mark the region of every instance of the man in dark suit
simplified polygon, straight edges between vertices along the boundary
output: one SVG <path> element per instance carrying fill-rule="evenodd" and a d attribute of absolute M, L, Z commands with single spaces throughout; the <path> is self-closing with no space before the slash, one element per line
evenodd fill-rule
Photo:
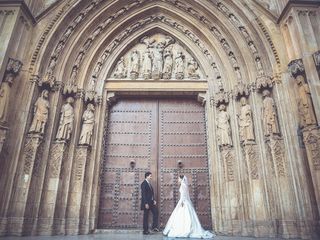
<path fill-rule="evenodd" d="M 149 230 L 148 229 L 148 221 L 149 211 L 151 210 L 153 217 L 152 231 L 157 232 L 159 231 L 158 226 L 158 211 L 156 205 L 153 188 L 152 189 L 151 182 L 152 176 L 151 172 L 146 172 L 145 175 L 145 180 L 142 182 L 141 187 L 141 196 L 142 194 L 141 201 L 141 208 L 144 212 L 143 219 L 143 234 L 150 234 Z"/>

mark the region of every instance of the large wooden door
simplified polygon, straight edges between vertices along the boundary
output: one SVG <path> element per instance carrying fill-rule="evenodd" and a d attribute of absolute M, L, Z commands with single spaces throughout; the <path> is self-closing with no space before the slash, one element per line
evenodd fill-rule
<path fill-rule="evenodd" d="M 211 221 L 208 164 L 206 142 L 205 113 L 204 109 L 196 100 L 182 99 L 175 100 L 171 99 L 123 99 L 113 106 L 109 113 L 108 126 L 105 132 L 104 156 L 101 179 L 101 189 L 98 228 L 142 228 L 142 212 L 140 208 L 140 185 L 143 180 L 145 171 L 151 171 L 153 175 L 153 185 L 158 202 L 160 227 L 164 227 L 166 222 L 179 198 L 178 185 L 178 177 L 181 173 L 187 176 L 190 184 L 190 195 L 203 227 L 211 229 Z"/>

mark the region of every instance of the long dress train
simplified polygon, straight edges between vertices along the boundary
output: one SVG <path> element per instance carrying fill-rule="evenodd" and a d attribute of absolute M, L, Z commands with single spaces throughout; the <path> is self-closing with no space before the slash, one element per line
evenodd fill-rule
<path fill-rule="evenodd" d="M 186 237 L 195 238 L 213 238 L 215 235 L 212 233 L 203 229 L 193 206 L 189 196 L 189 192 L 188 187 L 187 178 L 184 176 L 179 189 L 180 195 L 180 199 L 177 204 L 169 219 L 163 232 L 163 234 L 169 237 L 181 237 L 188 238 Z"/>

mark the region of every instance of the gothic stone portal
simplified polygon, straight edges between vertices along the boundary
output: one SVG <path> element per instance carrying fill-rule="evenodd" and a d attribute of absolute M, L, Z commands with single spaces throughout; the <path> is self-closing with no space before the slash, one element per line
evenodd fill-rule
<path fill-rule="evenodd" d="M 143 99 L 123 99 L 111 108 L 109 114 L 108 125 L 105 138 L 103 169 L 101 179 L 101 190 L 98 228 L 142 228 L 142 212 L 140 208 L 140 184 L 144 178 L 144 173 L 150 169 L 153 174 L 153 184 L 158 202 L 160 228 L 164 227 L 179 198 L 178 174 L 183 174 L 187 176 L 190 182 L 190 194 L 197 213 L 203 226 L 208 229 L 212 229 L 211 215 L 207 150 L 205 116 L 204 108 L 197 101 L 189 99 Z"/>

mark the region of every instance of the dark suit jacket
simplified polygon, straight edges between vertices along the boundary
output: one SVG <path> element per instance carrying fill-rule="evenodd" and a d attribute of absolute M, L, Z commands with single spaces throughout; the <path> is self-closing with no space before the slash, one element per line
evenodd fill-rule
<path fill-rule="evenodd" d="M 141 185 L 141 196 L 142 194 L 141 202 L 141 210 L 145 210 L 145 204 L 149 204 L 149 206 L 153 206 L 154 204 L 154 195 L 153 188 L 149 186 L 148 182 L 145 180 L 144 180 Z"/>

